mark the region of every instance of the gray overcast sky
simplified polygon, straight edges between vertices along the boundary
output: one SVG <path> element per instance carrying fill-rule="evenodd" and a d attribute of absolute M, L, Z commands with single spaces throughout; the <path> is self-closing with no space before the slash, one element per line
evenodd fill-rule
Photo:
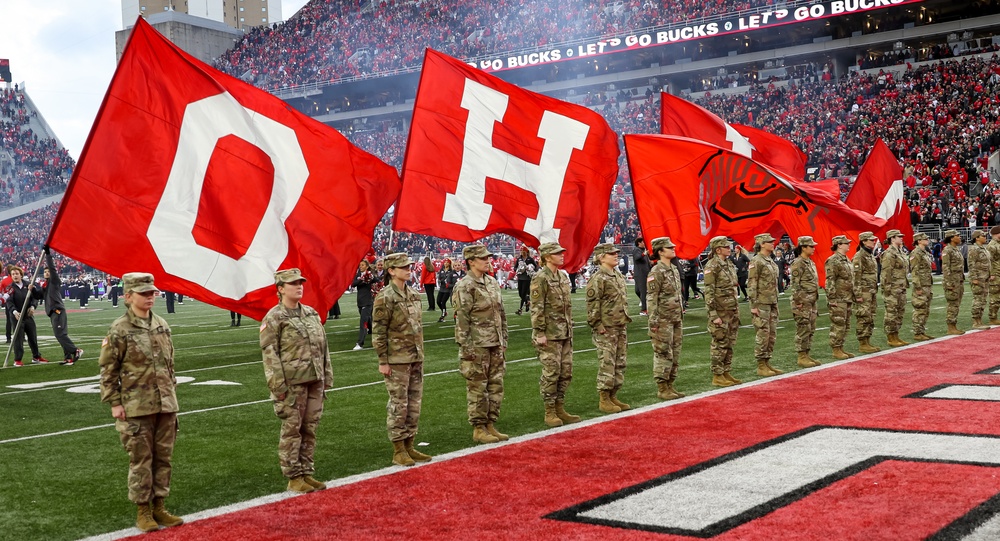
<path fill-rule="evenodd" d="M 24 82 L 28 93 L 60 140 L 74 158 L 78 159 L 115 68 L 115 46 L 114 33 L 122 28 L 121 0 L 0 0 L 0 21 L 4 22 L 0 34 L 0 58 L 9 58 L 14 82 Z M 305 4 L 308 0 L 282 0 L 282 16 L 287 19 Z"/>

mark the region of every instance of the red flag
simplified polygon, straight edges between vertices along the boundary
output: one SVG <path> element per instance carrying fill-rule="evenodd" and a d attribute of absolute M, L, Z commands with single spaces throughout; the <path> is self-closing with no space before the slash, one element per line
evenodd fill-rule
<path fill-rule="evenodd" d="M 812 235 L 817 243 L 817 262 L 823 254 L 829 255 L 830 240 L 834 235 L 845 234 L 856 240 L 860 232 L 885 221 L 848 207 L 824 185 L 793 181 L 779 173 L 730 150 L 688 138 L 660 135 L 625 135 L 625 142 L 635 202 L 644 239 L 668 236 L 675 242 L 678 257 L 688 259 L 698 256 L 715 235 L 735 236 L 764 232 L 775 219 L 783 226 L 794 242 L 798 236 Z"/>
<path fill-rule="evenodd" d="M 794 143 L 771 133 L 755 128 L 738 124 L 731 125 L 713 113 L 691 102 L 667 93 L 661 93 L 661 133 L 667 135 L 675 135 L 703 141 L 745 156 L 782 173 L 793 180 L 804 180 L 806 156 Z"/>
<path fill-rule="evenodd" d="M 507 233 L 532 246 L 555 241 L 567 249 L 565 268 L 580 268 L 586 261 L 607 223 L 609 196 L 618 172 L 619 149 L 616 135 L 600 115 L 589 109 L 521 89 L 436 51 L 427 49 L 402 174 L 403 186 L 394 221 L 395 230 L 436 236 L 464 242 L 474 241 L 495 233 Z"/>
<path fill-rule="evenodd" d="M 847 206 L 867 212 L 886 220 L 885 226 L 872 231 L 881 239 L 885 239 L 885 233 L 890 229 L 897 229 L 902 232 L 907 243 L 912 243 L 913 232 L 909 208 L 905 198 L 905 189 L 902 169 L 892 152 L 882 139 L 878 139 L 862 168 L 846 200 Z"/>
<path fill-rule="evenodd" d="M 298 112 L 271 95 L 224 74 L 182 52 L 139 17 L 72 178 L 47 243 L 51 248 L 101 270 L 118 276 L 131 271 L 153 272 L 159 288 L 189 295 L 203 301 L 259 319 L 276 303 L 273 274 L 279 268 L 298 267 L 309 281 L 303 301 L 324 315 L 350 284 L 356 264 L 370 248 L 374 228 L 398 194 L 400 184 L 395 169 L 350 144 L 340 133 Z"/>

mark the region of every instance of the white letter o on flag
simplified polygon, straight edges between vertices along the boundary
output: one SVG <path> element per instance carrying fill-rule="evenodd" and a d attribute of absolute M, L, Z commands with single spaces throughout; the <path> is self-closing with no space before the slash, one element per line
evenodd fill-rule
<path fill-rule="evenodd" d="M 284 223 L 300 198 L 309 174 L 308 167 L 294 130 L 240 104 L 227 92 L 188 104 L 183 117 L 177 149 L 164 191 L 147 230 L 148 239 L 166 273 L 195 283 L 220 296 L 236 300 L 255 290 L 273 284 L 273 273 L 287 257 L 288 238 Z M 267 207 L 246 253 L 238 260 L 200 245 L 195 241 L 193 233 L 205 177 L 212 155 L 219 139 L 229 135 L 234 135 L 254 145 L 270 157 L 274 167 L 274 181 Z M 239 193 L 238 179 L 234 179 L 234 195 Z M 235 197 L 231 204 L 240 204 Z"/>

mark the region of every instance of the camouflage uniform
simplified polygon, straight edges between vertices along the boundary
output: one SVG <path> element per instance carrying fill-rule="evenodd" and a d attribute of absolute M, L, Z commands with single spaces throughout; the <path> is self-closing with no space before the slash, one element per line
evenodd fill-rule
<path fill-rule="evenodd" d="M 279 461 L 283 476 L 292 479 L 313 475 L 317 426 L 322 416 L 325 391 L 333 386 L 333 379 L 326 334 L 318 313 L 312 308 L 300 303 L 298 308 L 292 310 L 280 303 L 266 314 L 261 323 L 259 340 L 262 351 L 264 371 L 276 416 L 282 420 L 278 449 Z M 302 278 L 297 268 L 276 272 L 276 282 L 288 283 Z"/>
<path fill-rule="evenodd" d="M 912 317 L 913 332 L 915 336 L 926 336 L 926 323 L 929 317 L 930 306 L 933 295 L 932 289 L 933 283 L 931 263 L 933 258 L 929 251 L 915 242 L 927 237 L 925 236 L 918 238 L 919 233 L 914 236 L 915 246 L 909 257 L 913 288 L 912 295 L 913 312 Z"/>
<path fill-rule="evenodd" d="M 565 400 L 565 393 L 572 379 L 573 361 L 573 322 L 570 292 L 570 282 L 568 274 L 562 270 L 554 272 L 548 266 L 544 266 L 532 277 L 530 285 L 530 310 L 533 341 L 544 335 L 547 342 L 543 345 L 535 344 L 542 370 L 539 383 L 541 396 L 546 405 L 553 406 Z"/>
<path fill-rule="evenodd" d="M 859 341 L 863 342 L 869 340 L 873 333 L 875 315 L 877 311 L 878 271 L 877 263 L 873 255 L 863 245 L 858 247 L 857 251 L 852 261 L 853 265 L 853 291 L 855 295 L 853 309 L 856 315 L 857 323 L 856 335 Z M 867 238 L 863 233 L 860 238 L 862 242 Z M 833 331 L 831 326 L 831 338 Z M 849 326 L 849 321 L 845 331 Z"/>
<path fill-rule="evenodd" d="M 460 372 L 467 381 L 467 407 L 469 423 L 475 427 L 494 423 L 498 420 L 504 393 L 505 353 L 508 341 L 508 327 L 500 288 L 496 280 L 487 274 L 477 279 L 470 272 L 456 284 L 453 293 L 453 305 L 456 319 L 455 340 L 459 347 Z M 464 250 L 467 260 L 479 253 L 469 249 L 481 245 L 472 245 Z M 482 246 L 483 258 L 492 255 Z"/>
<path fill-rule="evenodd" d="M 831 348 L 842 348 L 850 325 L 852 307 L 855 297 L 854 274 L 851 263 L 846 256 L 835 252 L 825 261 L 826 288 L 831 324 L 829 336 Z"/>
<path fill-rule="evenodd" d="M 623 385 L 626 365 L 627 338 L 626 333 L 627 326 L 632 320 L 628 313 L 625 278 L 617 268 L 610 270 L 599 267 L 587 284 L 587 313 L 588 323 L 593 330 L 592 337 L 600 361 L 597 378 L 597 391 L 607 392 L 614 396 Z"/>
<path fill-rule="evenodd" d="M 901 327 L 906 305 L 906 293 L 909 286 L 907 275 L 909 271 L 908 259 L 897 246 L 891 245 L 882 254 L 882 264 L 881 285 L 885 307 L 884 324 L 884 332 L 888 335 L 898 334 Z"/>
<path fill-rule="evenodd" d="M 703 293 L 708 314 L 707 328 L 711 338 L 710 352 L 712 373 L 717 376 L 731 371 L 733 349 L 737 339 L 740 323 L 738 305 L 738 281 L 735 267 L 729 259 L 714 254 L 704 268 L 704 284 Z M 721 319 L 721 324 L 716 324 L 715 319 Z"/>
<path fill-rule="evenodd" d="M 816 326 L 818 294 L 819 287 L 817 270 L 815 264 L 810 258 L 801 255 L 793 261 L 791 268 L 791 301 L 793 317 L 796 323 L 796 334 L 795 343 L 796 351 L 807 353 L 811 350 L 812 341 Z M 804 245 L 801 240 L 798 245 Z M 810 237 L 809 242 L 813 242 Z"/>
<path fill-rule="evenodd" d="M 386 408 L 388 437 L 391 442 L 403 441 L 416 435 L 420 416 L 423 387 L 424 342 L 421 316 L 422 304 L 420 295 L 409 286 L 400 291 L 394 282 L 382 288 L 374 299 L 373 312 L 372 344 L 380 365 L 388 365 L 392 371 L 385 378 L 386 388 L 389 396 Z"/>
<path fill-rule="evenodd" d="M 130 310 L 115 320 L 102 344 L 99 361 L 101 401 L 112 406 L 124 406 L 126 419 L 114 422 L 122 443 L 129 456 L 128 499 L 137 504 L 145 504 L 155 498 L 166 498 L 170 490 L 172 454 L 176 438 L 178 404 L 175 392 L 174 353 L 169 325 L 163 318 L 151 312 L 148 319 L 141 319 Z M 152 274 L 130 273 L 123 277 L 125 292 L 155 291 Z"/>
<path fill-rule="evenodd" d="M 989 303 L 989 283 L 991 275 L 991 256 L 986 244 L 979 244 L 975 241 L 978 237 L 985 236 L 982 231 L 974 231 L 973 236 L 973 241 L 968 248 L 967 256 L 969 273 L 968 278 L 970 282 L 973 300 L 971 314 L 973 320 L 981 320 L 986 307 Z"/>
<path fill-rule="evenodd" d="M 778 268 L 773 259 L 758 252 L 752 259 L 748 268 L 748 293 L 751 303 L 751 308 L 757 310 L 758 314 L 753 316 L 753 322 L 756 332 L 754 354 L 757 361 L 769 361 L 772 355 L 776 338 L 776 331 L 778 320 L 777 291 Z"/>
<path fill-rule="evenodd" d="M 995 238 L 986 245 L 990 255 L 991 266 L 989 284 L 990 299 L 989 304 L 989 319 L 991 323 L 996 322 L 1000 311 L 1000 241 Z M 995 230 L 1000 226 L 994 226 L 991 233 Z"/>
<path fill-rule="evenodd" d="M 964 283 L 965 277 L 964 272 L 965 260 L 959 248 L 948 243 L 945 247 L 942 258 L 943 281 L 947 303 L 946 316 L 946 322 L 951 325 L 956 325 L 964 291 Z"/>
<path fill-rule="evenodd" d="M 660 260 L 652 269 L 647 279 L 647 299 L 649 335 L 651 339 L 653 351 L 653 376 L 657 383 L 672 384 L 676 379 L 681 352 L 683 333 L 682 327 L 683 301 L 681 297 L 681 284 L 679 269 L 669 261 Z"/>

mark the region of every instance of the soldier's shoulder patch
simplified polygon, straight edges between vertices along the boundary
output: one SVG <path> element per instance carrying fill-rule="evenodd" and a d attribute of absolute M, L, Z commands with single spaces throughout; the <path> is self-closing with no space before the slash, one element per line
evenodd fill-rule
<path fill-rule="evenodd" d="M 596 289 L 588 287 L 587 290 L 587 295 L 588 299 L 596 298 L 597 297 L 597 293 Z"/>
<path fill-rule="evenodd" d="M 540 290 L 537 288 L 532 288 L 531 291 L 531 296 L 535 298 L 539 297 L 540 295 Z"/>
<path fill-rule="evenodd" d="M 384 318 L 385 316 L 385 311 L 386 311 L 383 304 L 383 306 L 379 306 L 375 308 L 373 315 L 376 319 L 380 320 Z"/>
<path fill-rule="evenodd" d="M 750 263 L 748 267 L 748 268 L 753 269 L 751 268 L 755 268 L 756 263 Z"/>
<path fill-rule="evenodd" d="M 267 328 L 267 324 L 266 322 L 262 322 L 259 328 L 259 331 L 262 332 Z"/>
<path fill-rule="evenodd" d="M 648 282 L 652 282 L 655 280 L 655 276 L 651 275 L 647 278 L 647 284 Z"/>
<path fill-rule="evenodd" d="M 109 342 L 109 340 L 107 336 L 103 339 L 101 347 L 103 348 L 108 346 Z"/>
<path fill-rule="evenodd" d="M 708 268 L 706 268 L 703 273 L 704 274 L 710 274 L 712 273 L 712 269 Z"/>

